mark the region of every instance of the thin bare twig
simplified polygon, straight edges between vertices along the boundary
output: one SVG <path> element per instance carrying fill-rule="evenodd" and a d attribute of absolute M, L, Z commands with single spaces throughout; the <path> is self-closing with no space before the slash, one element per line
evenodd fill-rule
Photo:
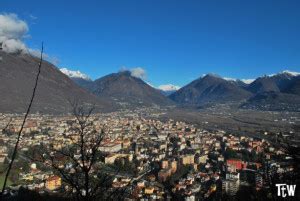
<path fill-rule="evenodd" d="M 33 102 L 36 92 L 37 87 L 40 74 L 42 65 L 43 57 L 43 42 L 42 45 L 40 60 L 38 68 L 38 72 L 36 76 L 35 83 L 33 90 L 33 91 L 28 107 L 22 123 L 20 130 L 19 130 L 17 139 L 12 156 L 11 160 L 8 167 L 8 170 L 7 170 L 4 182 L 2 189 L 2 194 L 3 194 L 5 190 L 8 177 L 14 162 L 17 153 L 19 142 L 20 141 L 22 132 L 27 118 L 30 112 Z"/>
<path fill-rule="evenodd" d="M 12 118 L 10 118 L 8 122 L 2 130 L 6 130 L 9 126 L 12 121 Z M 2 118 L 1 121 L 3 120 Z"/>

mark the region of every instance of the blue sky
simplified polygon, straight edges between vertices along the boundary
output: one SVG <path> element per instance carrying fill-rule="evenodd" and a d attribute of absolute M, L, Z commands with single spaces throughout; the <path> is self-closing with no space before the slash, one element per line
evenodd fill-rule
<path fill-rule="evenodd" d="M 182 86 L 203 74 L 211 72 L 225 77 L 242 78 L 252 78 L 266 74 L 270 74 L 285 70 L 300 71 L 300 1 L 284 0 L 268 0 L 250 1 L 235 0 L 218 1 L 210 0 L 205 1 L 177 0 L 141 0 L 77 1 L 63 1 L 53 0 L 49 1 L 21 0 L 0 0 L 0 8 L 2 13 L 15 13 L 21 19 L 28 23 L 30 37 L 25 38 L 25 43 L 32 48 L 38 48 L 41 42 L 44 41 L 46 53 L 59 59 L 58 66 L 80 71 L 87 74 L 94 79 L 119 70 L 123 66 L 128 68 L 141 67 L 147 71 L 147 81 L 156 86 L 169 83 Z"/>

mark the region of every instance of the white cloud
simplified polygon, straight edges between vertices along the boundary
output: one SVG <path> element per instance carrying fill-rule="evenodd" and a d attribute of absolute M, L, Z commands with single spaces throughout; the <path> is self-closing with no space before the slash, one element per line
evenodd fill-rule
<path fill-rule="evenodd" d="M 175 85 L 169 84 L 165 84 L 167 85 L 162 85 L 158 86 L 158 89 L 165 91 L 175 91 L 179 89 L 180 89 L 180 87 Z"/>
<path fill-rule="evenodd" d="M 22 41 L 15 39 L 9 39 L 2 42 L 2 44 L 3 51 L 4 51 L 8 53 L 24 52 L 26 50 L 26 46 L 25 45 Z"/>
<path fill-rule="evenodd" d="M 0 43 L 2 43 L 2 46 L 3 50 L 9 53 L 14 53 L 19 51 L 23 52 L 26 48 L 26 47 L 22 40 L 25 38 L 28 31 L 28 26 L 26 22 L 18 18 L 17 15 L 13 14 L 0 14 Z"/>
<path fill-rule="evenodd" d="M 147 79 L 147 74 L 145 70 L 141 67 L 128 68 L 124 66 L 122 66 L 119 71 L 120 72 L 129 71 L 131 75 L 131 76 L 145 80 Z"/>
<path fill-rule="evenodd" d="M 130 69 L 131 75 L 131 76 L 136 77 L 142 79 L 146 79 L 147 77 L 146 71 L 142 68 L 140 67 L 136 67 L 138 68 L 134 68 Z"/>
<path fill-rule="evenodd" d="M 40 57 L 40 50 L 36 49 L 27 48 L 23 40 L 28 36 L 27 34 L 29 30 L 28 26 L 26 22 L 18 18 L 19 17 L 15 14 L 9 13 L 11 14 L 0 14 L 0 46 L 2 43 L 2 48 L 4 52 L 11 53 L 17 53 L 17 52 L 26 54 L 30 54 L 36 57 Z M 56 65 L 58 64 L 58 59 L 54 57 L 48 55 L 44 53 L 43 55 L 44 59 Z M 37 17 L 31 16 L 32 19 Z"/>
<path fill-rule="evenodd" d="M 157 88 L 149 82 L 146 82 L 146 84 L 147 84 L 153 88 Z"/>
<path fill-rule="evenodd" d="M 39 58 L 41 54 L 41 51 L 37 49 L 33 49 L 29 48 L 28 50 L 31 55 Z M 44 54 L 43 55 L 44 57 Z"/>
<path fill-rule="evenodd" d="M 43 53 L 43 59 L 48 61 L 55 65 L 58 65 L 59 61 L 59 59 L 55 57 L 51 56 L 50 56 L 47 54 Z M 33 49 L 29 48 L 26 50 L 29 50 L 25 53 L 27 53 L 35 57 L 36 57 L 40 58 L 41 52 L 39 49 Z"/>
<path fill-rule="evenodd" d="M 0 33 L 0 41 L 3 41 L 9 39 L 22 39 L 28 31 L 29 30 L 28 27 L 27 23 L 25 21 L 21 20 L 14 14 L 0 14 L 0 28 L 1 26 Z"/>
<path fill-rule="evenodd" d="M 81 71 L 73 71 L 66 68 L 61 68 L 60 71 L 69 77 L 74 78 L 81 78 L 87 80 L 91 80 L 89 76 L 85 74 L 80 72 Z"/>

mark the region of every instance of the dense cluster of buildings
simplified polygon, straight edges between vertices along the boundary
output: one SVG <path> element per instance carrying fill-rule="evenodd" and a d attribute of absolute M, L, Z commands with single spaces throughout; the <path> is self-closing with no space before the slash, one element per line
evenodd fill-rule
<path fill-rule="evenodd" d="M 120 161 L 125 165 L 130 165 L 130 171 L 126 172 L 126 168 L 115 176 L 111 189 L 126 188 L 129 193 L 124 197 L 129 200 L 162 200 L 169 199 L 173 196 L 187 200 L 196 200 L 213 196 L 220 196 L 224 195 L 235 196 L 241 186 L 249 186 L 258 191 L 267 186 L 269 173 L 266 169 L 273 167 L 278 173 L 293 171 L 290 161 L 291 157 L 281 148 L 264 139 L 256 139 L 249 137 L 221 131 L 206 131 L 188 123 L 171 120 L 163 122 L 155 118 L 143 118 L 139 112 L 116 112 L 108 114 L 97 114 L 92 116 L 94 127 L 99 130 L 105 127 L 105 136 L 98 148 L 104 155 L 103 159 L 97 163 L 110 167 Z M 30 160 L 29 152 L 30 148 L 42 144 L 50 144 L 58 150 L 75 142 L 65 135 L 70 134 L 70 121 L 75 119 L 71 116 L 56 116 L 32 115 L 26 123 L 19 149 L 16 170 L 17 178 L 11 182 L 18 186 L 22 185 L 32 190 L 40 192 L 58 193 L 66 190 L 68 186 L 60 175 L 50 169 L 45 169 L 40 165 Z M 3 129 L 0 136 L 0 166 L 4 167 L 9 161 L 9 154 L 15 142 L 15 136 L 21 124 L 21 118 L 17 116 L 11 116 L 12 122 L 7 126 L 3 120 L 0 124 Z M 67 168 L 68 164 L 64 164 L 61 168 Z M 77 138 L 75 133 L 72 139 Z"/>

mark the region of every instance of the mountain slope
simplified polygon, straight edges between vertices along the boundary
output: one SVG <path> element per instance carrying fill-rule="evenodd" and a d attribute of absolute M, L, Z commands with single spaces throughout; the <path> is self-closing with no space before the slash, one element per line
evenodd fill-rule
<path fill-rule="evenodd" d="M 256 79 L 256 80 L 246 87 L 246 89 L 254 93 L 273 92 L 285 92 L 289 91 L 289 87 L 290 89 L 295 82 L 295 81 L 300 78 L 300 76 L 295 73 L 293 74 L 288 71 L 283 71 L 283 72 L 276 74 L 273 75 L 260 77 Z"/>
<path fill-rule="evenodd" d="M 280 110 L 295 111 L 299 111 L 300 105 L 300 76 L 295 73 L 291 73 L 288 71 L 284 71 L 274 75 L 261 77 L 257 79 L 246 88 L 256 94 L 248 100 L 245 104 L 241 105 L 242 108 L 247 108 L 263 110 Z"/>
<path fill-rule="evenodd" d="M 285 91 L 286 90 L 287 90 L 297 77 L 298 76 L 295 76 L 289 73 L 284 71 L 285 72 L 279 73 L 270 77 L 270 79 L 272 79 L 275 83 L 281 92 Z"/>
<path fill-rule="evenodd" d="M 270 111 L 296 111 L 300 112 L 300 96 L 292 94 L 283 93 L 271 91 L 267 92 L 262 92 L 257 94 L 252 97 L 245 103 L 241 105 L 242 108 L 249 109 L 265 110 Z"/>
<path fill-rule="evenodd" d="M 84 79 L 75 77 L 70 77 L 70 79 L 74 81 L 76 84 L 84 89 L 85 89 L 90 92 L 92 92 L 95 86 L 95 83 L 91 80 Z"/>
<path fill-rule="evenodd" d="M 275 81 L 271 77 L 265 76 L 264 77 L 260 77 L 258 78 L 247 87 L 245 88 L 248 90 L 253 93 L 273 92 L 279 92 L 280 90 L 277 85 Z"/>
<path fill-rule="evenodd" d="M 194 81 L 180 89 L 176 92 L 170 95 L 169 97 L 176 102 L 185 105 L 199 105 L 209 103 L 215 103 L 232 102 L 245 100 L 251 96 L 251 93 L 243 89 L 236 84 L 231 81 L 224 80 L 220 77 L 213 75 L 209 74 L 205 76 Z"/>
<path fill-rule="evenodd" d="M 300 97 L 300 76 L 299 76 L 291 82 L 283 91 L 283 92 L 292 94 L 299 95 Z"/>
<path fill-rule="evenodd" d="M 96 108 L 100 110 L 108 110 L 112 109 L 112 105 L 107 101 L 103 99 L 100 99 L 83 89 L 79 87 L 71 80 L 54 66 L 46 61 L 43 61 L 40 77 L 35 98 L 32 109 L 32 112 L 50 113 L 65 113 L 70 111 L 70 106 L 69 101 L 77 100 L 81 103 L 86 104 L 95 104 Z M 12 112 L 21 113 L 25 112 L 27 106 L 31 95 L 38 67 L 38 59 L 25 54 L 10 54 L 0 51 L 0 55 L 1 59 L 0 64 L 0 93 L 1 97 L 0 102 L 0 112 Z"/>
<path fill-rule="evenodd" d="M 98 96 L 107 98 L 108 97 L 112 99 L 120 104 L 127 104 L 136 106 L 141 105 L 147 106 L 156 105 L 165 106 L 174 104 L 170 100 L 159 92 L 159 90 L 153 88 L 140 79 L 130 75 L 132 74 L 128 71 L 122 71 L 124 72 L 115 73 L 108 75 L 94 81 L 94 86 L 93 93 Z"/>

